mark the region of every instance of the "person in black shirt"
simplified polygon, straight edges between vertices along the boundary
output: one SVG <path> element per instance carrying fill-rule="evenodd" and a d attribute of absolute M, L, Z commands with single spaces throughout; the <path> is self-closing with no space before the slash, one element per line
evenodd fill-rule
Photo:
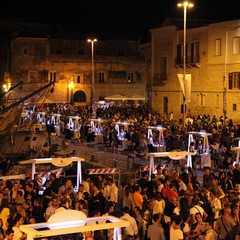
<path fill-rule="evenodd" d="M 210 169 L 208 166 L 205 170 L 205 172 L 203 176 L 203 185 L 210 185 L 211 181 L 214 177 L 211 173 Z"/>
<path fill-rule="evenodd" d="M 187 186 L 189 182 L 189 180 L 188 174 L 185 170 L 185 167 L 183 167 L 182 166 L 181 171 L 180 177 Z"/>
<path fill-rule="evenodd" d="M 142 176 L 138 181 L 138 184 L 141 188 L 143 193 L 143 190 L 148 188 L 149 180 L 149 172 L 147 171 L 143 171 Z"/>
<path fill-rule="evenodd" d="M 42 206 L 42 199 L 40 198 L 36 198 L 34 201 L 34 203 L 32 211 L 32 215 L 34 218 L 37 224 L 38 223 L 45 222 L 44 214 L 45 212 L 44 208 Z"/>

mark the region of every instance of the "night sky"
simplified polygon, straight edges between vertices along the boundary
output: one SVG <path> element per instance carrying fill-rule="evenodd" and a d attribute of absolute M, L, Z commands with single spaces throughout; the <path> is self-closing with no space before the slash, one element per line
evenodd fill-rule
<path fill-rule="evenodd" d="M 50 23 L 53 29 L 61 24 L 67 26 L 68 31 L 76 31 L 83 32 L 87 34 L 100 34 L 105 38 L 117 35 L 124 35 L 136 38 L 141 38 L 147 33 L 149 29 L 160 26 L 165 18 L 183 18 L 183 10 L 176 6 L 179 1 L 173 0 L 85 0 L 9 0 L 4 3 L 0 10 L 0 18 L 11 18 Z M 197 0 L 193 1 L 195 7 L 188 11 L 188 19 L 196 19 L 223 20 L 240 19 L 240 0 Z"/>

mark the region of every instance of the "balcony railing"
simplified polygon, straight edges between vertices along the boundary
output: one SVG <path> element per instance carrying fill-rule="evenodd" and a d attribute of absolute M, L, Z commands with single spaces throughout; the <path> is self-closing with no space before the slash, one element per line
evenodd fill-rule
<path fill-rule="evenodd" d="M 199 67 L 200 63 L 200 55 L 195 55 L 193 56 L 187 57 L 186 60 L 186 67 Z M 176 66 L 182 68 L 183 68 L 183 57 L 181 56 L 182 57 L 177 57 L 175 63 L 176 61 Z"/>

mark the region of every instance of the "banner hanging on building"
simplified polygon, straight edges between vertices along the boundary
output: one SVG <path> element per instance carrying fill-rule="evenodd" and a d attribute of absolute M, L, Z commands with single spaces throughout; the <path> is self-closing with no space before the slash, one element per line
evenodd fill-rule
<path fill-rule="evenodd" d="M 191 74 L 185 74 L 185 85 L 184 83 L 183 74 L 178 74 L 178 77 L 182 91 L 186 101 L 189 102 L 190 102 L 191 94 Z"/>

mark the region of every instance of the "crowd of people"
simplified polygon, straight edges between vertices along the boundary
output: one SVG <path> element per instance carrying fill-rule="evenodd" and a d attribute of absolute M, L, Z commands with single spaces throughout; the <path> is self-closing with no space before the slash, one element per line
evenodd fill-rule
<path fill-rule="evenodd" d="M 166 168 L 159 167 L 156 173 L 149 176 L 149 171 L 144 171 L 140 179 L 130 178 L 118 186 L 111 175 L 98 175 L 93 178 L 86 174 L 77 191 L 74 191 L 72 180 L 68 178 L 56 178 L 55 174 L 51 173 L 49 179 L 45 182 L 43 190 L 36 173 L 33 180 L 29 177 L 18 182 L 13 180 L 0 181 L 0 216 L 1 222 L 0 239 L 26 239 L 26 234 L 20 231 L 20 225 L 46 222 L 57 212 L 72 209 L 83 212 L 88 217 L 115 216 L 128 221 L 130 225 L 122 229 L 123 239 L 156 240 L 165 240 L 193 239 L 198 240 L 236 239 L 240 239 L 239 222 L 239 210 L 240 202 L 238 188 L 240 181 L 240 166 L 231 166 L 228 170 L 220 169 L 217 175 L 209 168 L 205 169 L 202 181 L 200 181 L 193 169 L 182 167 L 181 172 L 175 171 L 170 171 Z M 84 239 L 109 240 L 113 239 L 113 229 L 80 233 L 64 239 Z"/>
<path fill-rule="evenodd" d="M 164 128 L 164 139 L 166 151 L 179 150 L 187 151 L 188 145 L 188 132 L 195 132 L 204 131 L 213 135 L 209 138 L 209 142 L 211 149 L 212 158 L 214 163 L 218 162 L 223 165 L 228 166 L 233 153 L 230 148 L 236 145 L 236 138 L 240 137 L 240 125 L 234 124 L 232 120 L 222 116 L 218 118 L 214 115 L 212 116 L 205 114 L 195 116 L 187 115 L 185 124 L 179 124 L 179 119 L 174 119 L 172 111 L 169 115 L 161 116 L 157 111 L 147 111 L 145 105 L 131 106 L 111 106 L 104 109 L 100 108 L 96 109 L 96 115 L 93 115 L 90 107 L 55 105 L 50 108 L 45 109 L 45 115 L 47 127 L 50 132 L 54 132 L 56 128 L 56 122 L 53 123 L 51 116 L 58 113 L 60 116 L 59 126 L 60 132 L 60 136 L 63 136 L 67 139 L 72 139 L 76 137 L 76 141 L 87 142 L 94 142 L 97 132 L 92 127 L 90 123 L 93 118 L 101 120 L 101 128 L 97 131 L 103 135 L 103 143 L 108 147 L 118 146 L 119 139 L 122 137 L 129 141 L 128 145 L 133 150 L 138 150 L 144 153 L 155 150 L 150 145 L 153 143 L 160 144 L 159 139 L 159 131 L 153 131 L 151 137 L 148 136 L 148 126 L 159 126 Z M 69 126 L 69 116 L 78 116 L 78 121 L 77 128 L 74 127 L 75 119 L 72 120 L 72 126 Z M 194 142 L 196 150 L 201 147 L 202 143 L 201 135 Z M 124 122 L 128 124 L 120 126 L 120 133 L 116 133 L 116 122 Z M 37 122 L 37 118 L 33 116 L 32 120 Z M 74 129 L 76 131 L 70 131 Z"/>
<path fill-rule="evenodd" d="M 231 119 L 211 117 L 208 115 L 188 116 L 185 125 L 179 123 L 171 116 L 161 116 L 156 112 L 149 112 L 143 106 L 131 107 L 121 107 L 113 106 L 106 109 L 97 109 L 96 115 L 104 121 L 103 133 L 105 137 L 104 143 L 110 147 L 114 144 L 111 140 L 115 133 L 113 122 L 124 121 L 131 123 L 125 130 L 125 134 L 135 149 L 144 147 L 144 151 L 155 151 L 149 145 L 146 138 L 147 134 L 147 126 L 164 126 L 164 139 L 167 152 L 175 149 L 182 150 L 187 150 L 188 136 L 188 131 L 204 131 L 212 134 L 209 140 L 211 157 L 214 163 L 217 173 L 210 167 L 205 168 L 203 179 L 199 180 L 193 168 L 186 169 L 183 167 L 180 172 L 159 167 L 156 173 L 149 176 L 148 172 L 143 172 L 141 179 L 128 179 L 124 182 L 117 185 L 111 176 L 98 175 L 94 179 L 87 175 L 81 183 L 77 192 L 74 191 L 71 179 L 57 179 L 53 172 L 44 185 L 43 194 L 39 194 L 40 187 L 37 174 L 34 179 L 27 178 L 23 181 L 17 182 L 12 181 L 0 182 L 0 217 L 2 221 L 1 239 L 26 239 L 26 235 L 19 230 L 20 224 L 46 222 L 55 212 L 70 209 L 82 211 L 89 217 L 96 216 L 113 215 L 128 221 L 130 226 L 122 229 L 123 239 L 160 240 L 199 239 L 213 240 L 222 239 L 240 239 L 240 232 L 237 228 L 239 224 L 239 199 L 238 192 L 240 181 L 240 166 L 234 163 L 235 155 L 230 148 L 236 144 L 236 138 L 240 137 L 240 125 L 234 125 Z M 67 126 L 66 116 L 77 115 L 81 118 L 81 128 L 80 137 L 81 141 L 87 141 L 87 130 L 89 126 L 89 120 L 92 116 L 89 108 L 74 107 L 49 109 L 50 112 L 61 113 L 63 125 Z M 104 231 L 99 231 L 75 234 L 71 239 L 92 239 L 101 240 L 114 239 L 112 230 Z M 194 148 L 201 149 L 201 135 L 193 141 Z M 157 141 L 158 137 L 157 132 L 152 137 Z M 63 133 L 67 128 L 63 127 Z"/>

